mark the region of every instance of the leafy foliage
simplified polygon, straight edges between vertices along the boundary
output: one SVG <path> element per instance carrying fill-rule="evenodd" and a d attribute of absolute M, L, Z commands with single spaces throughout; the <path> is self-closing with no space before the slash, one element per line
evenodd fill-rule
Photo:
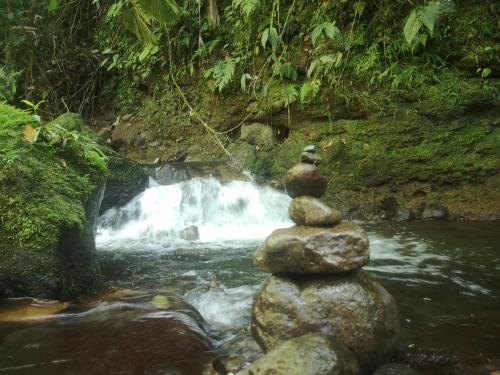
<path fill-rule="evenodd" d="M 233 8 L 237 9 L 247 18 L 245 19 L 249 19 L 252 15 L 258 9 L 261 4 L 260 5 L 260 0 L 233 0 L 232 3 Z"/>
<path fill-rule="evenodd" d="M 408 45 L 412 43 L 423 25 L 432 33 L 434 30 L 435 25 L 441 15 L 447 13 L 454 11 L 455 7 L 453 1 L 449 0 L 438 0 L 436 1 L 431 1 L 425 6 L 413 10 L 407 20 L 404 27 L 404 34 Z"/>
<path fill-rule="evenodd" d="M 235 74 L 236 65 L 239 60 L 237 59 L 229 58 L 225 60 L 217 61 L 214 66 L 206 71 L 205 76 L 207 78 L 213 78 L 214 82 L 212 85 L 212 90 L 218 89 L 220 93 L 231 81 Z"/>

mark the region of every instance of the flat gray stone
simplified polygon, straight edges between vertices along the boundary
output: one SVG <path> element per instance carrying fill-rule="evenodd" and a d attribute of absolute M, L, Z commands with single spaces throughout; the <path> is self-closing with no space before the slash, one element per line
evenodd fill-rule
<path fill-rule="evenodd" d="M 367 235 L 361 227 L 351 222 L 345 221 L 335 227 L 315 227 L 297 226 L 275 230 L 266 240 L 264 246 L 257 250 L 255 262 L 257 267 L 267 272 L 276 273 L 284 272 L 304 274 L 319 273 L 324 274 L 328 273 L 335 274 L 351 271 L 363 267 L 369 261 L 369 245 Z"/>
<path fill-rule="evenodd" d="M 330 207 L 318 199 L 310 196 L 300 196 L 293 199 L 289 207 L 288 213 L 292 221 L 299 225 L 314 226 L 333 226 L 341 221 L 341 213 L 338 211 Z"/>

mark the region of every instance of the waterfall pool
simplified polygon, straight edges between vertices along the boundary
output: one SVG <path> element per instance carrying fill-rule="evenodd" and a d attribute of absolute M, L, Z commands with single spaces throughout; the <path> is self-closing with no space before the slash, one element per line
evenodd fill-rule
<path fill-rule="evenodd" d="M 250 360 L 260 353 L 252 342 L 248 330 L 252 298 L 267 275 L 253 266 L 254 251 L 274 229 L 292 225 L 287 216 L 289 197 L 272 189 L 260 187 L 250 182 L 237 181 L 223 185 L 211 178 L 198 178 L 165 187 L 154 184 L 125 207 L 108 211 L 101 217 L 97 240 L 101 267 L 107 283 L 119 296 L 69 304 L 25 299 L 0 301 L 0 373 L 11 374 L 114 374 L 195 374 L 220 351 L 240 353 Z M 498 363 L 500 356 L 500 222 L 410 222 L 404 223 L 363 224 L 369 235 L 372 260 L 367 267 L 396 299 L 404 334 L 403 341 L 407 347 L 422 347 L 460 357 L 474 358 L 474 363 Z M 186 239 L 183 231 L 196 226 L 198 240 Z M 165 313 L 160 307 L 169 306 Z M 203 318 L 198 317 L 193 305 Z"/>

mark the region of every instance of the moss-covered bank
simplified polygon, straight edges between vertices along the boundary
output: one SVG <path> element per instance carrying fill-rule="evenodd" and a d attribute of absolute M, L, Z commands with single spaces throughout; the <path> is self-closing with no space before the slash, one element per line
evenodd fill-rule
<path fill-rule="evenodd" d="M 289 113 L 285 110 L 252 115 L 244 121 L 244 136 L 240 138 L 242 126 L 218 136 L 240 165 L 251 171 L 265 181 L 277 184 L 298 157 L 306 144 L 313 143 L 319 145 L 323 159 L 322 170 L 330 178 L 327 199 L 351 217 L 366 219 L 407 219 L 414 218 L 491 219 L 500 217 L 500 190 L 498 173 L 500 169 L 500 103 L 498 95 L 500 84 L 494 78 L 487 82 L 455 71 L 452 76 L 447 72 L 440 81 L 428 86 L 420 100 L 394 99 L 391 111 L 372 111 L 361 106 L 331 107 L 336 117 L 325 116 L 321 106 L 292 106 Z M 186 151 L 190 160 L 210 160 L 228 158 L 178 98 L 174 87 L 164 86 L 164 93 L 159 99 L 145 98 L 143 106 L 130 118 L 117 124 L 110 136 L 114 146 L 131 157 L 141 161 L 152 162 L 158 158 L 165 160 L 177 152 Z M 230 130 L 248 116 L 255 104 L 242 95 L 214 98 L 198 84 L 182 87 L 189 99 L 210 125 L 220 132 Z M 258 126 L 252 126 L 261 135 L 248 136 L 249 130 L 245 128 L 256 121 L 271 127 L 272 132 Z M 269 140 L 254 141 L 265 137 Z"/>
<path fill-rule="evenodd" d="M 30 114 L 0 102 L 0 296 L 22 295 L 67 297 L 83 293 L 94 293 L 101 285 L 100 271 L 95 255 L 95 240 L 96 222 L 108 172 L 107 161 L 112 160 L 123 160 L 96 142 L 96 136 L 88 129 L 80 116 L 68 113 L 43 126 Z M 123 168 L 112 168 L 112 175 L 123 173 Z"/>

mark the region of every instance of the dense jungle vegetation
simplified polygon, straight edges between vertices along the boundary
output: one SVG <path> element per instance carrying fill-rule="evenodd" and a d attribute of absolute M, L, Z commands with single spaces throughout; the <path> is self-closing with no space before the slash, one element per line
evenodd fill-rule
<path fill-rule="evenodd" d="M 201 90 L 219 97 L 244 94 L 249 100 L 256 101 L 255 112 L 289 108 L 293 105 L 310 106 L 320 104 L 325 115 L 332 115 L 331 107 L 340 103 L 372 111 L 395 111 L 394 97 L 415 101 L 438 90 L 436 98 L 453 102 L 466 87 L 462 85 L 464 77 L 477 77 L 484 90 L 494 92 L 498 88 L 490 81 L 499 75 L 499 5 L 497 1 L 405 0 L 364 1 L 216 0 L 116 0 L 29 1 L 21 0 L 3 0 L 0 6 L 0 99 L 16 104 L 23 98 L 34 104 L 41 103 L 38 110 L 42 116 L 54 116 L 68 109 L 91 116 L 95 113 L 97 101 L 112 100 L 122 109 L 138 103 L 143 95 L 158 95 L 169 85 L 197 82 Z"/>

